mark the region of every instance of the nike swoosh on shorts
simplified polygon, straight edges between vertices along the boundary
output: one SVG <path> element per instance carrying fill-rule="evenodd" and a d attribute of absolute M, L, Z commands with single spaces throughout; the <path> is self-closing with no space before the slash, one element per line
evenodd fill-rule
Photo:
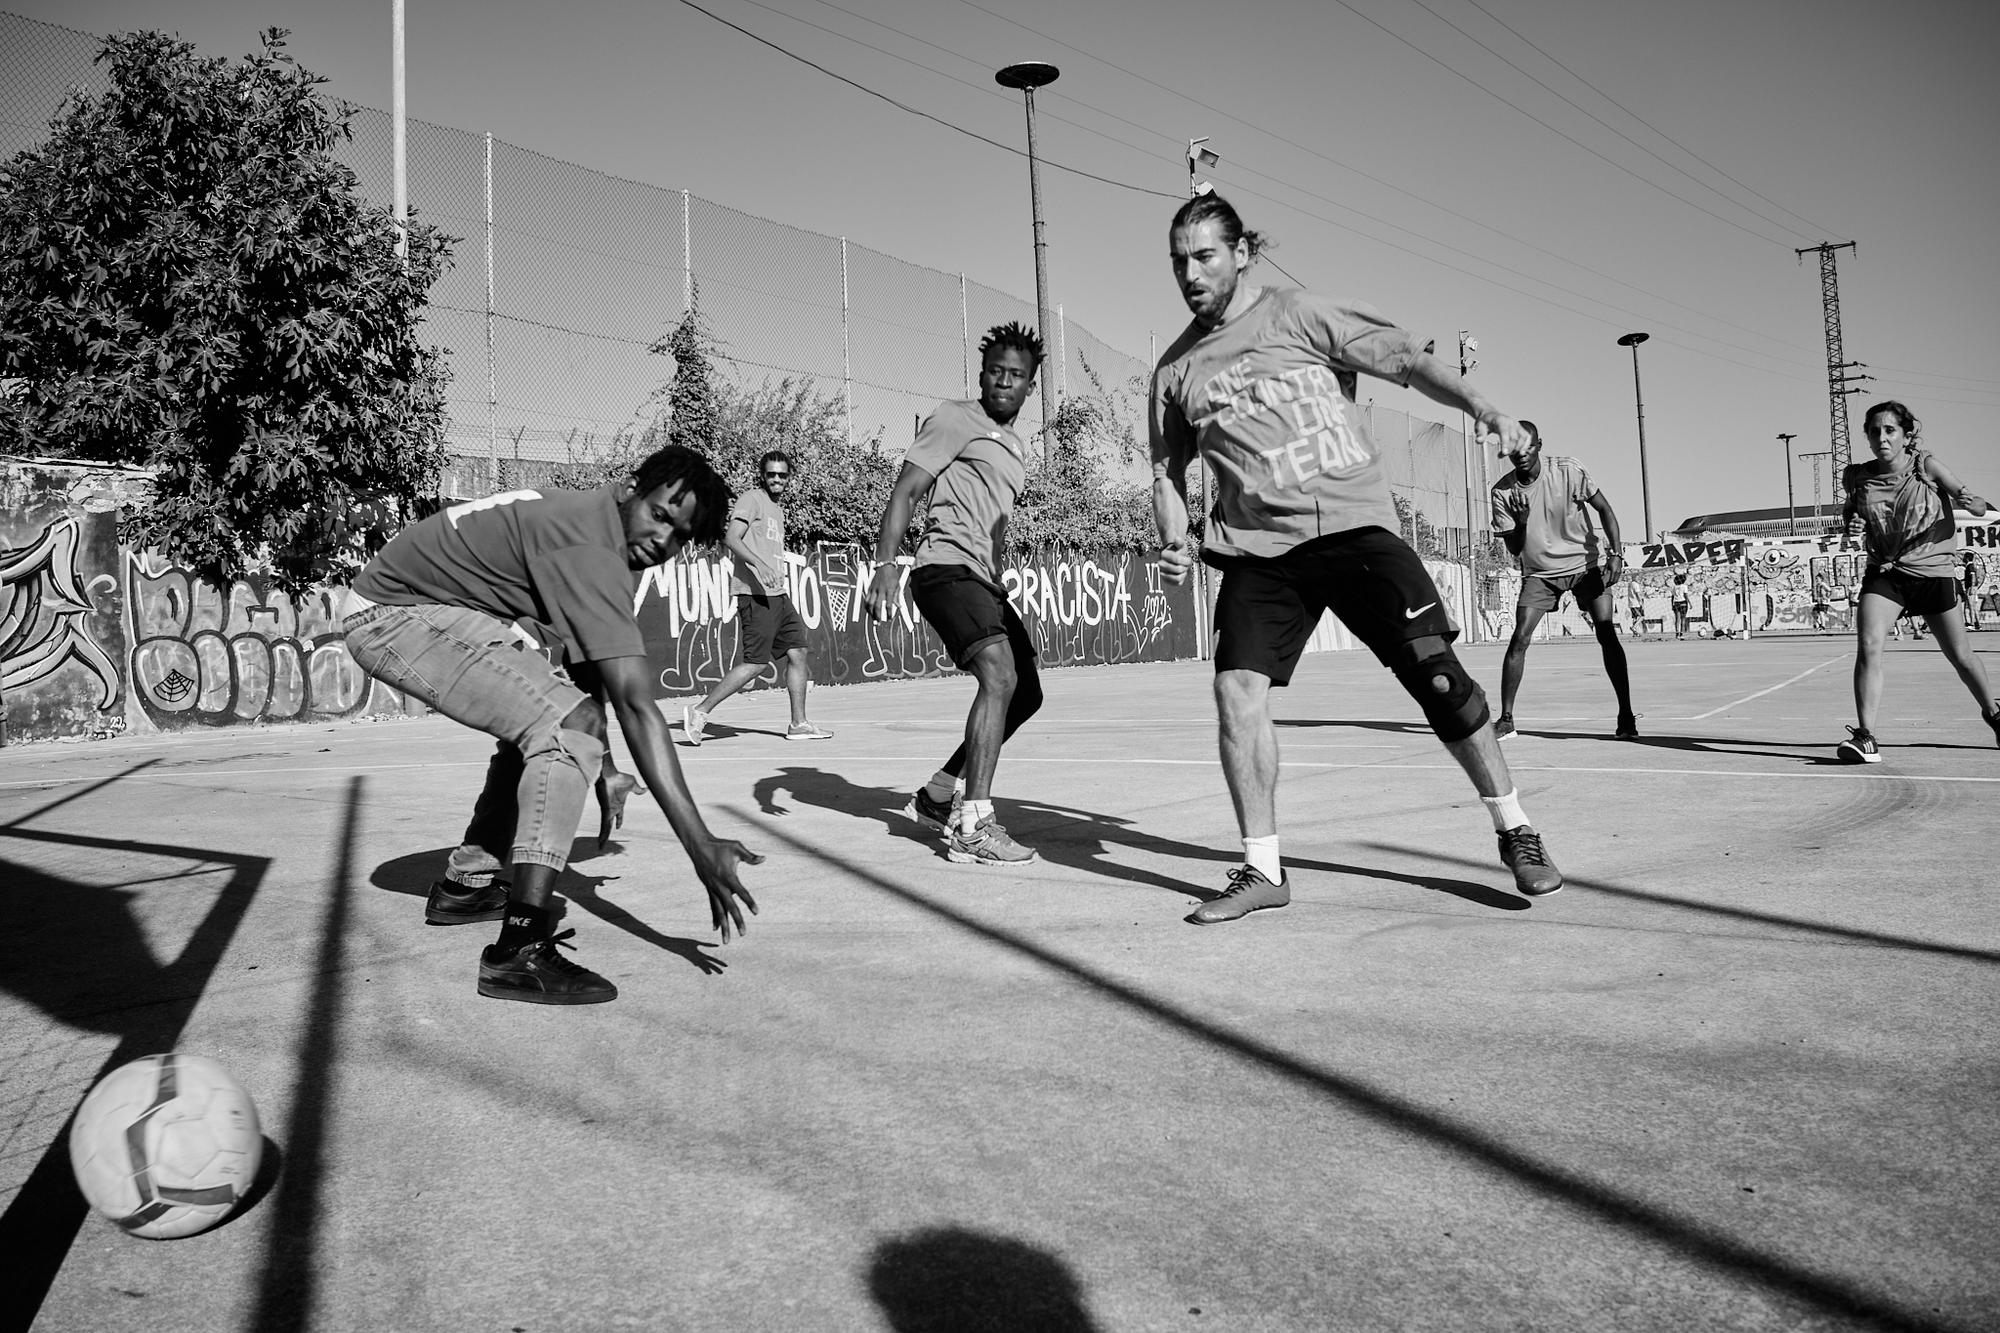
<path fill-rule="evenodd" d="M 1404 612 L 1405 618 L 1412 620 L 1438 604 L 1435 600 L 1413 610 L 1408 610 Z"/>

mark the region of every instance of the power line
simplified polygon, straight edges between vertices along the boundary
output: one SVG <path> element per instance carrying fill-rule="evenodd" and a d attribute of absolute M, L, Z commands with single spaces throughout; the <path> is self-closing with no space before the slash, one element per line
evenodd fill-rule
<path fill-rule="evenodd" d="M 1596 86 L 1475 0 L 1466 0 L 1472 7 L 1626 115 L 1691 158 L 1750 194 L 1806 224 L 1813 233 L 1818 235 L 1837 234 L 1840 229 L 1822 226 L 1772 199 L 1740 180 L 1667 134 Z"/>
<path fill-rule="evenodd" d="M 689 0 L 678 0 L 683 4 L 775 51 L 868 95 L 960 134 L 1018 156 L 1027 156 L 1024 150 L 975 132 L 879 92 L 784 47 Z M 1042 163 L 1053 169 L 1135 192 L 1161 198 L 1179 199 L 1179 195 L 1150 189 L 1039 158 Z"/>
<path fill-rule="evenodd" d="M 1702 189 L 1707 190 L 1726 202 L 1802 238 L 1809 234 L 1744 204 L 1696 177 L 1587 109 L 1432 8 L 1423 0 L 1409 0 L 1414 4 L 1577 111 Z M 1826 234 L 1823 229 L 1815 234 Z"/>

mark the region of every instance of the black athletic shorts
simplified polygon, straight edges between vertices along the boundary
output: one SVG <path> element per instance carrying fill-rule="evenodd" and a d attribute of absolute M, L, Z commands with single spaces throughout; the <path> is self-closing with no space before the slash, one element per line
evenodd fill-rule
<path fill-rule="evenodd" d="M 739 594 L 737 598 L 743 661 L 754 664 L 771 664 L 794 647 L 804 648 L 806 643 L 804 624 L 786 594 L 771 595 Z"/>
<path fill-rule="evenodd" d="M 1009 640 L 1017 661 L 1035 658 L 1034 643 L 1021 619 L 1010 604 L 1003 589 L 985 580 L 969 567 L 961 565 L 921 565 L 914 568 L 910 577 L 910 590 L 921 616 L 940 637 L 953 663 L 964 669 L 979 649 L 996 640 Z"/>
<path fill-rule="evenodd" d="M 1867 573 L 1861 588 L 1862 595 L 1875 594 L 1889 599 L 1912 615 L 1931 615 L 1949 613 L 1958 606 L 1961 589 L 1960 581 L 1954 576 L 1925 577 L 1894 570 L 1878 570 Z"/>
<path fill-rule="evenodd" d="M 1559 576 L 1527 575 L 1523 577 L 1517 604 L 1518 608 L 1548 612 L 1556 609 L 1565 593 L 1572 594 L 1578 608 L 1588 613 L 1592 603 L 1610 589 L 1602 569 L 1591 568 L 1574 574 Z"/>
<path fill-rule="evenodd" d="M 1457 638 L 1432 579 L 1412 547 L 1384 528 L 1369 526 L 1312 539 L 1275 558 L 1235 557 L 1214 561 L 1224 574 L 1214 614 L 1218 633 L 1215 670 L 1251 670 L 1267 676 L 1274 686 L 1286 685 L 1323 612 L 1330 609 L 1386 666 L 1397 648 L 1413 639 L 1434 635 L 1449 641 Z"/>

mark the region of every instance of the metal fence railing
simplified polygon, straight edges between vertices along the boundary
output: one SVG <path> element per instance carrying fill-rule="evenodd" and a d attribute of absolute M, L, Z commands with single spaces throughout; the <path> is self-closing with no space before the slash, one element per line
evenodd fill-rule
<path fill-rule="evenodd" d="M 412 120 L 407 125 L 408 198 L 418 218 L 459 239 L 451 266 L 432 290 L 426 332 L 450 369 L 448 442 L 457 490 L 504 484 L 510 460 L 556 462 L 650 424 L 674 363 L 648 350 L 682 321 L 694 295 L 723 352 L 719 368 L 746 389 L 772 377 L 802 377 L 841 400 L 854 440 L 878 439 L 893 456 L 908 445 L 916 421 L 941 399 L 971 394 L 977 343 L 985 328 L 1013 319 L 1035 327 L 1034 304 L 951 273 L 909 263 L 853 242 L 769 221 L 680 190 L 624 179 L 468 131 Z M 94 61 L 97 37 L 0 12 L 0 159 L 36 144 L 71 92 L 101 93 L 108 81 Z M 1370 409 L 1371 432 L 1389 455 L 1392 483 L 1444 555 L 1463 551 L 1468 523 L 1459 431 L 1386 410 Z M 1056 305 L 1055 343 L 1041 382 L 1056 394 L 1103 394 L 1143 457 L 1148 360 L 1109 345 Z M 351 107 L 352 140 L 339 151 L 366 196 L 385 203 L 392 197 L 392 119 L 380 109 Z M 1486 527 L 1483 479 L 1474 459 L 1471 527 Z M 1022 421 L 1040 426 L 1039 394 L 1024 406 Z"/>

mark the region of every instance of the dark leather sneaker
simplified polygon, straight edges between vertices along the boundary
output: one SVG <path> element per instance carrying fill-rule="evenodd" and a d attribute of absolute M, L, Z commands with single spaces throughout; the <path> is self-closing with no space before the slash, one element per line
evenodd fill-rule
<path fill-rule="evenodd" d="M 938 833 L 949 835 L 956 822 L 954 817 L 957 806 L 957 797 L 948 803 L 931 798 L 925 788 L 919 788 L 903 811 L 924 827 Z"/>
<path fill-rule="evenodd" d="M 1842 762 L 1869 764 L 1881 762 L 1881 756 L 1877 742 L 1870 732 L 1862 728 L 1850 727 L 1850 738 L 1840 743 L 1836 749 L 1836 758 Z M 1996 736 L 2000 739 L 2000 728 L 1996 728 Z"/>
<path fill-rule="evenodd" d="M 1288 876 L 1282 875 L 1280 881 L 1273 883 L 1263 873 L 1248 865 L 1241 865 L 1228 872 L 1228 887 L 1217 897 L 1203 904 L 1185 919 L 1195 924 L 1214 924 L 1237 920 L 1256 910 L 1286 906 L 1290 902 Z"/>
<path fill-rule="evenodd" d="M 1512 871 L 1517 889 L 1527 896 L 1543 896 L 1560 890 L 1564 885 L 1563 877 L 1548 856 L 1539 835 L 1527 824 L 1498 833 L 1499 857 Z"/>
<path fill-rule="evenodd" d="M 551 937 L 515 949 L 494 945 L 482 952 L 477 992 L 486 997 L 545 1004 L 572 1005 L 607 1002 L 616 998 L 618 989 L 607 979 L 563 957 L 557 948 L 576 932 L 567 929 Z"/>
<path fill-rule="evenodd" d="M 1614 738 L 1624 740 L 1638 739 L 1639 735 L 1636 723 L 1637 715 L 1630 713 L 1619 714 L 1614 733 Z"/>
<path fill-rule="evenodd" d="M 2000 744 L 2000 699 L 1996 699 L 1992 706 L 1992 711 L 1986 714 L 1985 720 L 1994 732 L 1996 744 Z"/>
<path fill-rule="evenodd" d="M 427 900 L 425 917 L 427 924 L 452 925 L 494 921 L 504 918 L 510 891 L 509 884 L 495 881 L 481 887 L 471 887 L 460 885 L 447 879 L 441 879 L 432 885 Z"/>
<path fill-rule="evenodd" d="M 1510 716 L 1502 715 L 1493 722 L 1493 728 L 1497 740 L 1505 740 L 1513 737 L 1518 733 L 1514 722 Z"/>

